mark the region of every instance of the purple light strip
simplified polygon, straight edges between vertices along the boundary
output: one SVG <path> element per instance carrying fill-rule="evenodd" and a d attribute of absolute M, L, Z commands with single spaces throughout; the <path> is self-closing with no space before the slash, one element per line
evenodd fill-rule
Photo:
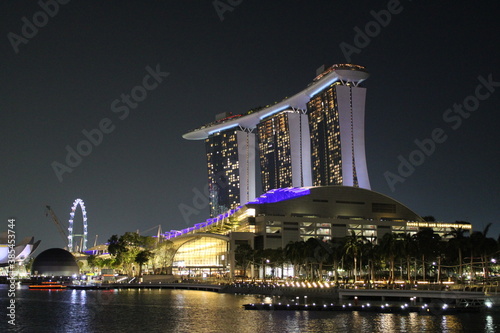
<path fill-rule="evenodd" d="M 311 194 L 310 193 L 310 190 L 306 188 L 295 188 L 291 187 L 289 188 L 283 188 L 271 190 L 265 193 L 259 197 L 254 200 L 247 202 L 247 204 L 262 204 L 279 202 Z M 204 222 L 198 223 L 191 227 L 180 230 L 182 231 L 172 230 L 164 234 L 165 238 L 169 239 L 184 235 L 206 227 L 226 218 L 233 215 L 242 208 L 245 204 L 237 207 L 237 208 L 229 210 L 228 212 L 221 214 L 214 218 L 209 218 Z"/>

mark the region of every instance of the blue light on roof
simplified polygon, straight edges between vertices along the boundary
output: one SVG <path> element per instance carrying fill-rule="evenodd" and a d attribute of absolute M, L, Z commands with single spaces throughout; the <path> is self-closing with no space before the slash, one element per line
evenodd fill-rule
<path fill-rule="evenodd" d="M 310 97 L 312 97 L 330 85 L 338 80 L 338 77 L 335 77 L 330 80 L 329 80 L 324 84 L 319 87 L 319 88 L 312 93 L 311 93 Z"/>
<path fill-rule="evenodd" d="M 283 188 L 271 190 L 252 201 L 248 202 L 248 204 L 258 204 L 273 203 L 291 199 L 310 194 L 310 190 L 306 188 Z"/>
<path fill-rule="evenodd" d="M 295 188 L 291 187 L 289 188 L 284 188 L 271 190 L 262 195 L 254 200 L 247 202 L 247 204 L 258 204 L 273 203 L 287 200 L 311 194 L 310 193 L 310 190 L 306 188 Z M 243 205 L 228 211 L 213 218 L 209 218 L 204 222 L 198 223 L 191 227 L 180 230 L 182 231 L 172 230 L 164 234 L 165 238 L 170 239 L 174 238 L 202 229 L 227 218 L 231 216 L 241 209 Z"/>
<path fill-rule="evenodd" d="M 273 114 L 277 113 L 290 107 L 289 105 L 286 105 L 282 107 L 269 112 L 259 117 L 260 120 L 261 118 L 261 120 Z"/>
<path fill-rule="evenodd" d="M 240 206 L 235 209 L 232 209 L 222 214 L 221 214 L 214 218 L 209 218 L 204 222 L 198 223 L 193 226 L 195 227 L 191 227 L 184 229 L 180 230 L 182 231 L 172 230 L 169 232 L 164 233 L 164 235 L 166 239 L 170 239 L 187 234 L 191 232 L 194 232 L 201 229 L 209 226 L 229 217 L 235 213 L 243 207 L 244 206 Z"/>

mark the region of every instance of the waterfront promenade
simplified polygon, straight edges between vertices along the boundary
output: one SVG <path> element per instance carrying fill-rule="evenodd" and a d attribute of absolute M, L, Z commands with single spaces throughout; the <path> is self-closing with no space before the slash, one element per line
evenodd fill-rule
<path fill-rule="evenodd" d="M 278 299 L 304 303 L 309 299 L 321 299 L 325 301 L 341 304 L 369 302 L 402 302 L 414 305 L 430 303 L 441 303 L 455 306 L 488 307 L 500 307 L 500 288 L 495 285 L 431 285 L 397 285 L 377 287 L 359 286 L 349 284 L 333 287 L 325 287 L 326 284 L 321 287 L 303 287 L 291 286 L 286 284 L 257 282 L 253 283 L 242 282 L 238 283 L 212 283 L 190 281 L 186 282 L 176 282 L 116 283 L 86 286 L 82 285 L 69 286 L 68 289 L 100 289 L 104 290 L 117 289 L 169 289 L 194 290 L 233 294 L 260 295 Z"/>

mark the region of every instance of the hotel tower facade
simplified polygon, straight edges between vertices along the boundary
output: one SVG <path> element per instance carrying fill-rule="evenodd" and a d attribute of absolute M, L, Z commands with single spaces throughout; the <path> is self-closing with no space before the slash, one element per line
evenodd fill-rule
<path fill-rule="evenodd" d="M 238 115 L 227 113 L 217 115 L 215 122 L 204 125 L 183 135 L 187 140 L 205 140 L 206 145 L 211 217 L 255 199 L 256 195 L 256 156 L 259 156 L 259 161 L 263 192 L 278 188 L 337 185 L 343 185 L 370 189 L 365 156 L 364 135 L 364 116 L 366 89 L 358 85 L 370 76 L 364 67 L 350 64 L 339 64 L 320 71 L 316 77 L 305 89 L 294 95 L 274 104 Z"/>
<path fill-rule="evenodd" d="M 255 184 L 255 143 L 256 141 L 255 134 L 247 130 L 238 128 L 239 129 L 229 129 L 215 132 L 205 139 L 210 200 L 210 216 L 216 216 L 236 207 L 242 202 L 246 202 L 254 199 L 256 195 Z"/>
<path fill-rule="evenodd" d="M 335 82 L 334 84 L 311 98 L 307 105 L 311 135 L 311 150 L 313 182 L 313 186 L 342 185 L 359 187 L 370 189 L 365 155 L 364 134 L 364 116 L 366 92 L 366 88 L 354 86 L 350 83 Z"/>
<path fill-rule="evenodd" d="M 287 109 L 263 119 L 257 125 L 257 131 L 259 148 L 260 164 L 262 187 L 263 193 L 273 189 L 289 187 L 302 187 L 311 185 L 311 169 L 309 131 L 309 127 L 307 115 L 304 110 L 291 109 Z"/>

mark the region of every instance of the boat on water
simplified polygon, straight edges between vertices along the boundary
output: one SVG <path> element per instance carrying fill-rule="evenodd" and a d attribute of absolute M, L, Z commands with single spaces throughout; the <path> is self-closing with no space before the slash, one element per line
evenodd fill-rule
<path fill-rule="evenodd" d="M 29 285 L 29 289 L 64 289 L 68 288 L 64 285 L 58 282 L 52 282 L 48 281 L 46 282 L 42 282 L 41 284 L 37 284 Z"/>

